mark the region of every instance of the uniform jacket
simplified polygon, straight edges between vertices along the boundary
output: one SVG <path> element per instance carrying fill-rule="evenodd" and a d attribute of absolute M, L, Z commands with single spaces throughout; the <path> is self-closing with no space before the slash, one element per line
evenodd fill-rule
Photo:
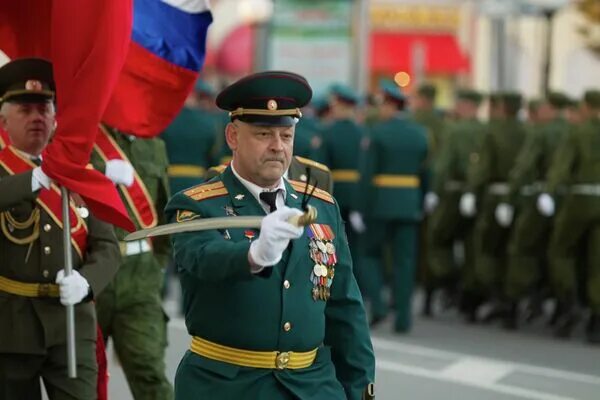
<path fill-rule="evenodd" d="M 57 298 L 29 298 L 6 293 L 0 291 L 0 318 L 2 322 L 0 332 L 0 353 L 36 354 L 43 355 L 49 347 L 66 342 L 65 307 L 61 305 Z M 25 283 L 54 283 L 58 271 L 64 268 L 62 229 L 42 207 L 40 213 L 40 237 L 33 242 L 29 258 L 25 263 L 29 245 L 18 245 L 8 240 L 4 234 L 0 232 L 0 276 Z M 119 247 L 112 226 L 102 222 L 90 215 L 86 220 L 88 228 L 87 250 L 82 258 L 73 250 L 73 266 L 88 282 L 94 295 L 98 295 L 113 277 L 120 263 Z M 9 212 L 18 221 L 27 220 L 36 205 L 35 200 L 38 193 L 33 193 L 31 189 L 32 172 L 10 175 L 0 166 L 0 212 Z M 89 297 L 75 307 L 76 338 L 95 340 L 96 336 L 95 308 Z M 12 233 L 18 237 L 27 237 L 32 231 L 31 227 L 20 232 L 16 230 Z"/>
<path fill-rule="evenodd" d="M 223 384 L 239 388 L 238 398 L 252 398 L 260 379 L 275 379 L 300 399 L 345 399 L 360 400 L 365 388 L 374 378 L 374 357 L 361 296 L 353 275 L 350 254 L 337 204 L 327 193 L 319 192 L 310 202 L 318 211 L 317 223 L 329 226 L 335 236 L 333 241 L 338 257 L 329 301 L 313 300 L 311 274 L 315 262 L 310 258 L 308 228 L 304 236 L 292 242 L 282 259 L 268 274 L 252 275 L 248 260 L 250 238 L 258 237 L 259 231 L 237 229 L 182 233 L 173 236 L 174 257 L 182 284 L 186 324 L 189 334 L 223 345 L 240 349 L 260 351 L 306 351 L 319 348 L 316 362 L 307 369 L 278 371 L 251 369 L 208 359 L 192 354 L 192 363 L 187 366 L 198 370 L 197 393 L 218 393 Z M 208 183 L 178 194 L 171 199 L 166 210 L 169 220 L 220 217 L 228 215 L 266 215 L 262 207 L 232 173 L 231 168 L 227 169 Z M 287 195 L 286 206 L 300 208 L 302 195 L 286 180 Z M 292 328 L 286 332 L 283 328 L 288 321 Z M 211 196 L 210 187 L 217 191 Z"/>

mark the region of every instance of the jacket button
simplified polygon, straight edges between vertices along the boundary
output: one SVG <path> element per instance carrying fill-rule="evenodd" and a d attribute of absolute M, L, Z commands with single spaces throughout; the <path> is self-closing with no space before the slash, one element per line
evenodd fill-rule
<path fill-rule="evenodd" d="M 283 283 L 283 285 L 285 289 L 289 289 L 290 287 L 290 282 L 287 280 L 286 279 Z"/>
<path fill-rule="evenodd" d="M 51 253 L 51 247 L 49 246 L 45 246 L 43 250 L 45 255 L 50 255 Z"/>
<path fill-rule="evenodd" d="M 44 232 L 49 232 L 52 228 L 53 227 L 49 224 L 45 224 L 43 227 Z"/>
<path fill-rule="evenodd" d="M 289 332 L 290 331 L 292 327 L 290 322 L 286 322 L 283 326 L 283 328 L 285 332 Z"/>
<path fill-rule="evenodd" d="M 43 270 L 42 274 L 44 278 L 48 278 L 49 274 L 49 271 L 47 270 Z"/>

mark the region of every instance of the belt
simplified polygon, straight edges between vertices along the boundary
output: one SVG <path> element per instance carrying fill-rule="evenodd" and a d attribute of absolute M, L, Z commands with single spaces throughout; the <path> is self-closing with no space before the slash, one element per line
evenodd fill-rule
<path fill-rule="evenodd" d="M 182 164 L 172 164 L 168 166 L 168 175 L 171 177 L 203 177 L 206 172 L 205 168 L 196 165 Z"/>
<path fill-rule="evenodd" d="M 448 181 L 444 183 L 444 190 L 450 192 L 459 192 L 463 190 L 465 186 L 465 183 L 460 181 Z"/>
<path fill-rule="evenodd" d="M 299 369 L 306 368 L 312 365 L 315 359 L 317 353 L 317 349 L 306 352 L 300 352 L 258 351 L 254 351 L 238 349 L 217 344 L 195 336 L 192 338 L 191 351 L 197 354 L 207 358 L 231 364 L 245 367 L 271 369 Z"/>
<path fill-rule="evenodd" d="M 1 276 L 0 277 L 0 291 L 16 295 L 27 297 L 60 297 L 59 286 L 51 283 L 26 283 L 17 281 Z"/>
<path fill-rule="evenodd" d="M 570 187 L 570 189 L 571 193 L 576 194 L 594 196 L 600 196 L 600 184 L 575 184 Z"/>
<path fill-rule="evenodd" d="M 544 190 L 545 186 L 544 182 L 535 182 L 529 185 L 525 185 L 520 188 L 520 194 L 523 196 L 533 196 L 542 193 Z"/>
<path fill-rule="evenodd" d="M 488 193 L 495 195 L 508 195 L 510 192 L 510 187 L 507 183 L 497 182 L 498 183 L 493 183 L 488 186 Z"/>
<path fill-rule="evenodd" d="M 360 181 L 360 173 L 356 170 L 349 170 L 351 169 L 345 170 L 340 169 L 331 171 L 332 177 L 335 182 L 343 182 L 354 183 Z"/>
<path fill-rule="evenodd" d="M 419 177 L 412 175 L 403 175 L 383 174 L 375 175 L 373 179 L 373 183 L 376 187 L 397 188 L 415 188 L 420 185 L 420 181 Z"/>
<path fill-rule="evenodd" d="M 148 239 L 141 239 L 139 240 L 126 242 L 122 241 L 119 243 L 122 256 L 131 256 L 149 252 L 153 249 L 152 248 Z"/>

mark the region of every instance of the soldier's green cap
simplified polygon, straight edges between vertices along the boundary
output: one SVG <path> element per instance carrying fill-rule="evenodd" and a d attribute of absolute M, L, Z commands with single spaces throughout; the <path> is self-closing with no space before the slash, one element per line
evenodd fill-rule
<path fill-rule="evenodd" d="M 502 102 L 510 109 L 515 111 L 521 108 L 522 104 L 522 95 L 516 92 L 505 92 L 501 94 L 501 96 Z"/>
<path fill-rule="evenodd" d="M 358 95 L 357 95 L 353 89 L 346 85 L 340 83 L 336 83 L 331 85 L 329 89 L 330 94 L 331 94 L 343 101 L 350 104 L 354 104 L 358 103 L 359 99 Z"/>
<path fill-rule="evenodd" d="M 586 104 L 591 107 L 596 108 L 600 108 L 600 90 L 594 90 L 596 89 L 592 90 L 589 90 L 584 93 L 584 97 L 583 99 Z"/>
<path fill-rule="evenodd" d="M 322 96 L 320 96 L 312 99 L 311 104 L 314 110 L 319 113 L 325 110 L 329 107 L 328 99 Z"/>
<path fill-rule="evenodd" d="M 215 95 L 215 90 L 208 83 L 201 79 L 198 79 L 195 84 L 194 89 L 194 90 L 197 94 L 202 95 L 209 97 L 211 97 Z"/>
<path fill-rule="evenodd" d="M 418 87 L 417 92 L 418 94 L 431 100 L 435 99 L 437 92 L 437 91 L 436 87 L 432 84 L 428 83 L 424 83 Z"/>
<path fill-rule="evenodd" d="M 294 73 L 283 71 L 268 71 L 249 75 L 235 82 L 220 92 L 216 99 L 216 103 L 219 108 L 228 111 L 232 121 L 236 119 L 255 125 L 276 126 L 293 126 L 302 115 L 300 109 L 310 102 L 312 95 L 312 89 L 304 77 Z"/>
<path fill-rule="evenodd" d="M 0 103 L 5 102 L 43 102 L 50 101 L 54 98 L 55 88 L 52 66 L 49 61 L 39 58 L 23 58 L 11 61 L 0 68 Z"/>
<path fill-rule="evenodd" d="M 569 103 L 569 99 L 564 93 L 558 92 L 551 92 L 546 96 L 546 100 L 549 104 L 558 109 L 564 109 Z"/>
<path fill-rule="evenodd" d="M 475 90 L 471 89 L 460 89 L 457 93 L 457 97 L 458 99 L 470 101 L 476 104 L 480 104 L 483 99 L 483 95 L 479 92 Z"/>
<path fill-rule="evenodd" d="M 380 88 L 386 98 L 395 102 L 400 103 L 404 102 L 406 99 L 406 97 L 399 86 L 393 81 L 385 79 L 380 82 Z"/>

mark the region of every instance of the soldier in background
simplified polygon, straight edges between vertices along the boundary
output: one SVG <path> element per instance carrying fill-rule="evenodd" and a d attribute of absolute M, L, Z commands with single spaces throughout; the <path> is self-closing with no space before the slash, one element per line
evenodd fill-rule
<path fill-rule="evenodd" d="M 458 205 L 461 196 L 465 190 L 469 163 L 479 157 L 478 152 L 486 127 L 477 117 L 478 111 L 483 98 L 478 91 L 463 89 L 457 93 L 456 113 L 457 120 L 448 124 L 443 136 L 447 139 L 440 151 L 434 167 L 432 190 L 425 196 L 425 210 L 429 214 L 428 239 L 429 272 L 425 286 L 427 294 L 424 310 L 424 315 L 431 315 L 431 308 L 433 291 L 437 288 L 443 288 L 451 296 L 461 281 L 466 296 L 475 292 L 472 227 L 472 221 L 461 216 Z M 454 244 L 462 241 L 465 255 L 461 273 L 454 252 Z"/>
<path fill-rule="evenodd" d="M 592 90 L 585 93 L 581 111 L 585 122 L 572 128 L 560 146 L 548 173 L 547 192 L 540 195 L 538 199 L 538 207 L 541 213 L 551 217 L 555 212 L 555 200 L 562 186 L 566 194 L 555 220 L 548 251 L 551 284 L 559 301 L 559 312 L 555 327 L 555 335 L 559 337 L 568 337 L 581 317 L 577 304 L 577 296 L 585 294 L 591 313 L 586 330 L 588 342 L 600 344 L 600 156 L 600 91 Z M 585 267 L 585 287 L 578 287 L 577 270 L 578 255 L 583 255 Z M 582 249 L 586 249 L 587 253 L 583 254 Z"/>
<path fill-rule="evenodd" d="M 416 272 L 419 224 L 422 218 L 423 178 L 426 172 L 426 162 L 428 154 L 428 142 L 425 128 L 412 121 L 405 112 L 406 99 L 397 85 L 391 82 L 383 85 L 384 100 L 380 107 L 380 122 L 372 127 L 361 172 L 361 210 L 366 219 L 367 231 L 365 238 L 365 257 L 357 267 L 360 271 L 361 280 L 364 284 L 364 291 L 371 300 L 372 314 L 372 325 L 383 319 L 387 313 L 387 307 L 382 298 L 383 284 L 383 247 L 389 244 L 392 255 L 393 294 L 396 312 L 394 328 L 396 332 L 406 333 L 411 329 L 412 320 L 411 302 Z"/>
<path fill-rule="evenodd" d="M 568 100 L 564 94 L 555 92 L 549 94 L 540 104 L 538 110 L 538 123 L 530 128 L 526 141 L 509 176 L 509 193 L 496 209 L 496 217 L 498 224 L 504 227 L 511 227 L 516 208 L 518 212 L 508 243 L 508 260 L 504 283 L 504 292 L 507 301 L 504 327 L 516 330 L 518 319 L 518 301 L 526 295 L 531 294 L 533 289 L 539 288 L 544 275 L 545 253 L 552 224 L 550 219 L 541 215 L 536 206 L 536 199 L 543 189 L 545 176 L 551 164 L 555 152 L 568 130 L 568 125 L 562 114 Z M 537 300 L 531 306 L 538 309 Z M 530 312 L 536 311 L 530 308 Z"/>

